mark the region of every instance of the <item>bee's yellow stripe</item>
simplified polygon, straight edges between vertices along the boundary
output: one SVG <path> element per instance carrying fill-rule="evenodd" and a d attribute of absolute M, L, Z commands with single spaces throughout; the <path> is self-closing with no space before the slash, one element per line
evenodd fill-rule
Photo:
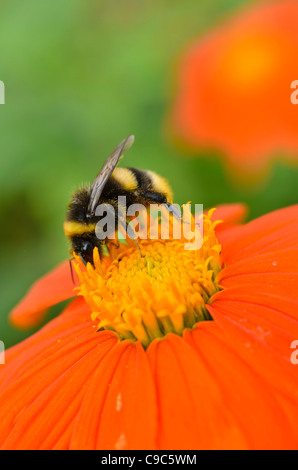
<path fill-rule="evenodd" d="M 173 199 L 173 195 L 172 190 L 167 180 L 156 173 L 152 171 L 146 169 L 145 173 L 150 177 L 152 186 L 155 191 L 162 194 L 166 194 L 167 200 L 171 202 Z"/>
<path fill-rule="evenodd" d="M 96 223 L 92 224 L 84 224 L 79 222 L 73 221 L 65 221 L 63 225 L 64 231 L 66 235 L 70 237 L 73 236 L 77 235 L 81 235 L 85 233 L 91 233 L 95 231 Z"/>
<path fill-rule="evenodd" d="M 133 190 L 137 189 L 138 185 L 138 184 L 137 180 L 134 174 L 127 168 L 123 168 L 119 167 L 121 168 L 115 168 L 115 169 L 112 174 L 112 176 L 121 186 L 124 190 L 132 191 Z"/>

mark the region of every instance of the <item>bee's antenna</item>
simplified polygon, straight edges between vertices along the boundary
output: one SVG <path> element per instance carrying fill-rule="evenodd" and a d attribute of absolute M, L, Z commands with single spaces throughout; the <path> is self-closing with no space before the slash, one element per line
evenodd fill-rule
<path fill-rule="evenodd" d="M 168 202 L 164 204 L 168 211 L 179 221 L 182 219 L 182 215 L 179 209 L 174 205 Z"/>
<path fill-rule="evenodd" d="M 174 205 L 168 202 L 164 204 L 168 211 L 179 221 L 181 220 L 182 222 L 187 224 L 191 224 L 191 222 L 185 221 L 183 218 L 182 214 L 178 208 Z M 196 225 L 200 227 L 200 223 L 199 222 L 195 222 L 195 226 Z"/>
<path fill-rule="evenodd" d="M 73 271 L 72 260 L 75 258 L 71 258 L 70 260 L 69 258 L 69 263 L 71 274 L 71 276 L 73 284 L 75 284 L 73 273 Z"/>

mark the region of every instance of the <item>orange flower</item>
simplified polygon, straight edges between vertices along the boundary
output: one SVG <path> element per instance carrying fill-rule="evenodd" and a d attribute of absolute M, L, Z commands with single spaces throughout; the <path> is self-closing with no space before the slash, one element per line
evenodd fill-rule
<path fill-rule="evenodd" d="M 143 258 L 136 247 L 122 248 L 121 261 L 114 256 L 85 270 L 77 265 L 79 293 L 84 296 L 71 302 L 64 312 L 31 337 L 7 351 L 7 364 L 0 367 L 0 448 L 6 449 L 218 449 L 297 448 L 298 388 L 297 370 L 290 360 L 292 341 L 298 339 L 298 248 L 298 206 L 276 211 L 244 225 L 238 225 L 245 210 L 240 206 L 219 208 L 211 217 L 205 216 L 203 245 L 199 252 L 182 253 L 172 240 L 164 241 L 140 242 Z M 24 327 L 28 311 L 30 326 L 36 312 L 63 298 L 73 295 L 69 280 L 69 265 L 65 264 L 37 283 L 25 299 L 12 313 L 11 321 Z M 146 326 L 148 341 L 137 324 Z M 160 330 L 154 337 L 156 320 Z M 212 223 L 217 219 L 223 219 L 223 224 Z M 219 242 L 222 247 L 221 258 L 218 249 Z"/>
<path fill-rule="evenodd" d="M 222 151 L 230 167 L 239 169 L 247 175 L 254 175 L 266 169 L 269 159 L 283 152 L 290 158 L 297 161 L 298 149 L 297 125 L 298 121 L 298 108 L 291 101 L 291 95 L 294 91 L 291 87 L 292 82 L 298 79 L 298 69 L 296 61 L 298 46 L 298 4 L 296 0 L 283 0 L 261 3 L 249 8 L 205 37 L 193 43 L 182 59 L 179 70 L 178 91 L 171 118 L 172 126 L 177 136 L 194 148 L 210 147 Z"/>

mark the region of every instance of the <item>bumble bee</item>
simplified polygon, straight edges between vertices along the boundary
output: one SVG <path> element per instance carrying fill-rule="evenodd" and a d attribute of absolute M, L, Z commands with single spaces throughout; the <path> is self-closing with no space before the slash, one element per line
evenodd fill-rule
<path fill-rule="evenodd" d="M 100 218 L 96 214 L 96 209 L 99 204 L 109 204 L 117 210 L 118 200 L 118 196 L 126 196 L 127 206 L 137 203 L 141 204 L 147 207 L 152 203 L 165 205 L 169 211 L 173 213 L 175 217 L 180 218 L 180 214 L 172 203 L 172 191 L 167 181 L 162 177 L 152 171 L 133 168 L 116 168 L 119 161 L 123 156 L 124 152 L 130 148 L 134 141 L 134 136 L 130 135 L 120 143 L 111 154 L 106 161 L 103 167 L 96 177 L 92 185 L 82 188 L 75 192 L 68 207 L 66 218 L 64 225 L 64 230 L 71 243 L 71 250 L 80 257 L 85 264 L 89 262 L 93 264 L 93 248 L 97 246 L 101 257 L 103 250 L 103 245 L 107 243 L 108 239 L 99 239 L 96 234 L 95 229 Z M 120 221 L 117 217 L 118 211 L 115 211 L 115 225 L 117 228 Z"/>

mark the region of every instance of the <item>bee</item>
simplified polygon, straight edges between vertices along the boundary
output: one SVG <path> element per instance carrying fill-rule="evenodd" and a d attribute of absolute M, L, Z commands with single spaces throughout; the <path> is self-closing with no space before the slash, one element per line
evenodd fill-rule
<path fill-rule="evenodd" d="M 120 223 L 125 225 L 126 221 L 120 220 L 118 215 L 118 196 L 125 196 L 127 207 L 136 203 L 141 204 L 147 207 L 152 203 L 165 205 L 168 210 L 173 213 L 175 217 L 180 218 L 180 213 L 172 203 L 172 191 L 167 180 L 152 171 L 133 168 L 121 168 L 117 166 L 124 153 L 134 144 L 134 136 L 130 135 L 118 145 L 107 159 L 102 168 L 91 185 L 77 190 L 74 194 L 68 208 L 64 225 L 64 230 L 71 243 L 71 251 L 80 257 L 84 264 L 93 263 L 93 251 L 96 246 L 102 258 L 103 246 L 108 243 L 108 238 L 102 239 L 97 238 L 95 229 L 100 217 L 96 215 L 96 207 L 101 204 L 109 204 L 115 208 L 115 228 Z"/>

